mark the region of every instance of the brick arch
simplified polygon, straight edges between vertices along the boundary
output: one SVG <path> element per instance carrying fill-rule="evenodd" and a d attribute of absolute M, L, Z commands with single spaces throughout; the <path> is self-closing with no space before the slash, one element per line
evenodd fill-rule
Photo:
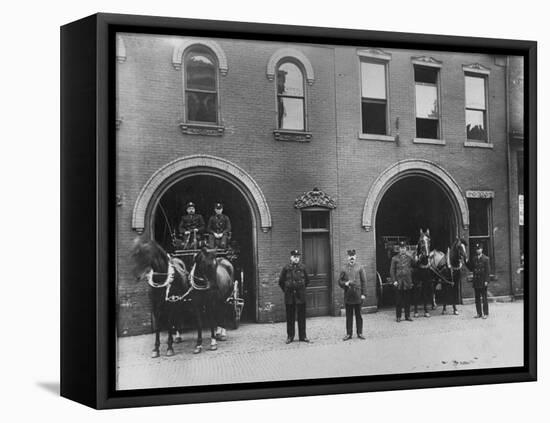
<path fill-rule="evenodd" d="M 247 196 L 255 206 L 259 217 L 260 226 L 263 232 L 268 232 L 272 226 L 270 211 L 266 200 L 259 186 L 251 176 L 241 168 L 227 160 L 213 156 L 207 155 L 194 155 L 179 158 L 167 164 L 156 171 L 145 184 L 141 190 L 134 206 L 132 218 L 132 228 L 141 234 L 145 228 L 147 210 L 151 202 L 162 188 L 167 180 L 187 173 L 192 176 L 194 170 L 205 169 L 209 169 L 221 175 L 227 175 L 230 182 L 242 185 Z"/>
<path fill-rule="evenodd" d="M 217 42 L 210 40 L 192 38 L 194 39 L 185 39 L 180 43 L 174 47 L 172 58 L 172 64 L 176 70 L 180 70 L 182 66 L 183 56 L 187 49 L 192 46 L 202 46 L 207 48 L 215 54 L 217 59 L 220 72 L 224 77 L 228 71 L 228 65 L 227 58 L 224 51 Z"/>
<path fill-rule="evenodd" d="M 270 81 L 274 80 L 277 64 L 284 58 L 291 58 L 301 63 L 305 71 L 306 75 L 306 79 L 309 85 L 312 85 L 314 81 L 314 74 L 313 67 L 310 61 L 305 54 L 298 50 L 293 48 L 281 48 L 274 53 L 269 60 L 267 66 L 267 77 Z"/>
<path fill-rule="evenodd" d="M 380 201 L 390 186 L 397 181 L 408 176 L 421 175 L 425 176 L 438 184 L 438 186 L 444 190 L 450 200 L 458 220 L 461 223 L 464 230 L 468 230 L 469 226 L 469 214 L 467 201 L 459 185 L 449 173 L 442 167 L 428 160 L 408 159 L 397 162 L 390 166 L 380 174 L 371 187 L 368 194 L 364 205 L 362 219 L 362 227 L 367 231 L 371 231 L 374 225 L 377 209 Z"/>

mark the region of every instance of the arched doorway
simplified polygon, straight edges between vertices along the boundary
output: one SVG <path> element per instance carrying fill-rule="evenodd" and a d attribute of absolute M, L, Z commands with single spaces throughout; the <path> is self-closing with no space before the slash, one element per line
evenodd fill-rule
<path fill-rule="evenodd" d="M 403 237 L 405 241 L 416 244 L 420 228 L 424 229 L 429 228 L 432 239 L 432 248 L 445 250 L 457 234 L 468 238 L 469 222 L 469 214 L 466 199 L 461 189 L 455 180 L 445 169 L 431 161 L 419 159 L 407 159 L 395 163 L 381 173 L 370 188 L 363 210 L 362 225 L 365 230 L 371 233 L 376 252 L 373 258 L 371 270 L 380 276 L 380 282 L 385 283 L 388 275 L 391 256 L 386 247 L 384 237 L 395 237 L 391 241 L 396 242 L 396 237 Z M 385 298 L 379 296 L 379 306 L 393 304 L 392 288 L 388 287 L 387 291 L 389 295 Z"/>
<path fill-rule="evenodd" d="M 253 215 L 247 200 L 238 188 L 226 179 L 210 174 L 192 174 L 175 181 L 160 195 L 151 216 L 152 238 L 161 244 L 166 250 L 171 250 L 171 232 L 176 231 L 181 218 L 186 213 L 185 204 L 190 201 L 196 203 L 196 212 L 202 215 L 206 225 L 210 216 L 214 215 L 214 204 L 219 202 L 224 205 L 223 213 L 230 217 L 232 229 L 231 243 L 239 250 L 238 258 L 233 263 L 237 272 L 236 279 L 243 281 L 242 290 L 242 296 L 245 302 L 241 321 L 255 321 L 255 308 L 256 289 L 254 265 Z"/>
<path fill-rule="evenodd" d="M 180 194 L 201 197 L 200 212 L 208 216 L 215 202 L 221 201 L 226 203 L 226 213 L 235 210 L 236 216 L 230 216 L 241 230 L 235 237 L 241 237 L 247 255 L 242 255 L 246 292 L 243 320 L 257 320 L 258 301 L 257 288 L 258 273 L 257 264 L 257 240 L 259 231 L 266 233 L 272 228 L 270 209 L 261 189 L 254 179 L 245 170 L 228 160 L 214 156 L 201 154 L 181 157 L 166 164 L 154 172 L 142 188 L 135 202 L 132 217 L 132 228 L 139 234 L 159 238 L 166 236 L 159 219 L 163 219 L 172 225 L 179 220 L 178 214 L 182 212 L 182 206 L 177 199 Z M 194 184 L 198 184 L 200 193 L 190 186 Z M 160 216 L 164 210 L 167 217 Z M 204 212 L 202 207 L 207 207 Z"/>
<path fill-rule="evenodd" d="M 426 177 L 413 175 L 401 179 L 393 183 L 384 194 L 378 206 L 375 222 L 376 246 L 376 268 L 383 282 L 387 282 L 391 258 L 396 251 L 394 247 L 396 242 L 403 241 L 410 245 L 417 243 L 420 228 L 425 230 L 429 229 L 432 242 L 430 248 L 445 251 L 457 234 L 457 218 L 454 212 L 451 201 L 444 191 L 432 180 Z M 393 305 L 393 290 L 384 288 L 379 299 L 379 306 L 386 306 Z"/>

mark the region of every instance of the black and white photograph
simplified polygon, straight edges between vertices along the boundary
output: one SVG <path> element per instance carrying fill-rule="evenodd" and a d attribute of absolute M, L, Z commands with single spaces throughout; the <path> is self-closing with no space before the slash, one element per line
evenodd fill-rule
<path fill-rule="evenodd" d="M 127 32 L 116 32 L 116 50 L 110 58 L 116 69 L 116 359 L 117 391 L 404 374 L 524 367 L 524 242 L 525 236 L 524 143 L 525 58 L 482 51 L 454 51 L 401 48 L 376 45 L 332 44 Z"/>

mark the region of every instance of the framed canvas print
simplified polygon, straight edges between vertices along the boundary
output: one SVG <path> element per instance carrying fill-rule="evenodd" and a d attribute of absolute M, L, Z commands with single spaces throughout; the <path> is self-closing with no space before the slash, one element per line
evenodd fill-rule
<path fill-rule="evenodd" d="M 107 408 L 536 380 L 536 42 L 120 15 L 96 14 L 61 27 L 62 169 L 61 391 L 63 396 L 97 408 Z"/>

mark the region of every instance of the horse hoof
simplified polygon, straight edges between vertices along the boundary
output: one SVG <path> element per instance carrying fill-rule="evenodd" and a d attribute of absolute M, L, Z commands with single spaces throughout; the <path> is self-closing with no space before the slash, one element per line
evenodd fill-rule
<path fill-rule="evenodd" d="M 174 355 L 174 350 L 171 348 L 169 348 L 166 353 L 166 356 L 170 357 Z"/>
<path fill-rule="evenodd" d="M 201 353 L 202 349 L 202 346 L 196 346 L 193 352 L 193 354 L 197 354 Z"/>
<path fill-rule="evenodd" d="M 212 351 L 214 351 L 218 349 L 217 345 L 210 345 L 210 348 L 208 348 Z"/>
<path fill-rule="evenodd" d="M 160 355 L 158 350 L 153 350 L 151 354 L 151 358 L 158 358 Z"/>
<path fill-rule="evenodd" d="M 223 335 L 217 334 L 215 337 L 216 340 L 219 341 L 225 341 L 227 340 L 227 336 L 225 335 Z"/>
<path fill-rule="evenodd" d="M 183 340 L 181 336 L 177 336 L 176 338 L 175 336 L 174 342 L 179 344 L 179 343 L 183 342 Z"/>

